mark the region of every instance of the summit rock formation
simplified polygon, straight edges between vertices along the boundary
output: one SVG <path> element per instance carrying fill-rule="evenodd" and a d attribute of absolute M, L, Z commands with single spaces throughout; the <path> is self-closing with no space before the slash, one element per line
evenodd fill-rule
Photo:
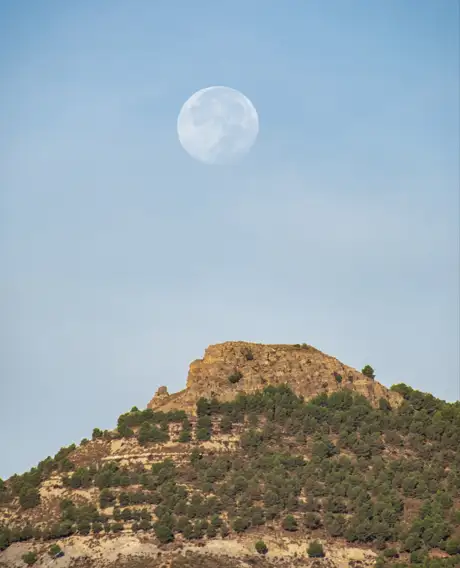
<path fill-rule="evenodd" d="M 232 400 L 238 393 L 252 394 L 268 385 L 277 386 L 285 383 L 299 396 L 310 399 L 321 393 L 330 394 L 345 389 L 351 390 L 365 396 L 375 407 L 381 398 L 387 399 L 391 406 L 398 406 L 403 398 L 399 393 L 391 391 L 377 381 L 368 377 L 351 367 L 309 345 L 274 344 L 270 345 L 238 341 L 240 342 L 226 342 L 209 346 L 205 351 L 203 358 L 193 361 L 190 366 L 185 390 L 169 395 L 167 387 L 160 387 L 155 395 L 148 404 L 148 408 L 164 411 L 180 409 L 194 414 L 196 403 L 201 397 L 210 398 L 214 397 L 222 401 Z"/>

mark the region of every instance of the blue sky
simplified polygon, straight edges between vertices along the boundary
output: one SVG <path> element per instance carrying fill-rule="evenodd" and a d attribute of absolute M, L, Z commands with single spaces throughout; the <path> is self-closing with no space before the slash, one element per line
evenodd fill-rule
<path fill-rule="evenodd" d="M 12 432 L 1 451 L 0 476 L 21 472 L 65 445 L 90 435 L 93 427 L 112 428 L 118 416 L 133 405 L 144 406 L 160 384 L 174 391 L 184 387 L 189 362 L 201 356 L 207 344 L 229 340 L 287 343 L 307 342 L 357 368 L 370 362 L 384 385 L 403 382 L 451 401 L 459 397 L 459 277 L 459 110 L 458 2 L 450 0 L 417 0 L 248 2 L 240 0 L 213 2 L 82 0 L 77 2 L 4 0 L 0 6 L 0 104 L 1 278 L 0 429 Z M 260 114 L 260 135 L 251 153 L 236 167 L 212 167 L 195 162 L 179 147 L 175 124 L 181 105 L 197 89 L 218 84 L 239 89 L 251 99 Z"/>

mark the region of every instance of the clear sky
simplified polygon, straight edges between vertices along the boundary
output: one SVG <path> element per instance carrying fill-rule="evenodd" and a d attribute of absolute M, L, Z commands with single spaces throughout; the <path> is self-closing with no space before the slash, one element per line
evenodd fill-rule
<path fill-rule="evenodd" d="M 384 385 L 403 382 L 451 401 L 459 397 L 459 109 L 459 3 L 454 0 L 300 0 L 276 1 L 82 0 L 0 1 L 0 108 L 1 274 L 0 429 L 4 435 L 0 460 L 0 477 L 24 471 L 61 447 L 91 434 L 93 427 L 113 428 L 119 415 L 134 405 L 145 406 L 160 384 L 174 391 L 184 387 L 189 362 L 201 356 L 207 345 L 228 340 L 311 344 L 358 369 L 369 362 Z M 197 89 L 221 84 L 241 90 L 256 105 L 260 120 L 259 140 L 244 161 L 232 167 L 207 166 L 191 159 L 177 143 L 176 118 L 183 102 Z"/>

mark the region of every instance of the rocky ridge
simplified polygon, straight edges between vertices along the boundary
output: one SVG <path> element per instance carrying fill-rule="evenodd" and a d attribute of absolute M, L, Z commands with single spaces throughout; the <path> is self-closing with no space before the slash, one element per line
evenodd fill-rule
<path fill-rule="evenodd" d="M 349 389 L 365 396 L 375 407 L 381 397 L 387 399 L 392 406 L 398 406 L 403 398 L 397 393 L 391 391 L 375 380 L 368 377 L 351 367 L 309 345 L 269 345 L 245 342 L 226 342 L 209 346 L 205 351 L 204 357 L 191 362 L 185 389 L 173 394 L 168 394 L 167 386 L 160 387 L 155 395 L 148 404 L 148 408 L 165 411 L 176 409 L 182 409 L 194 414 L 196 402 L 202 397 L 210 398 L 214 397 L 224 401 L 233 399 L 240 392 L 250 394 L 262 389 L 268 385 L 276 386 L 285 383 L 299 396 L 310 399 L 321 393 L 331 394 L 344 389 Z"/>

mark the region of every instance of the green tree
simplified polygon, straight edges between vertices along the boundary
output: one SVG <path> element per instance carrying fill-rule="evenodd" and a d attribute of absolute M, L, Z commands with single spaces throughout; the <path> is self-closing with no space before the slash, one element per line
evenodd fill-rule
<path fill-rule="evenodd" d="M 51 545 L 48 551 L 49 556 L 53 558 L 59 555 L 61 555 L 62 551 L 61 547 L 57 544 L 56 543 L 52 545 Z"/>
<path fill-rule="evenodd" d="M 103 437 L 103 432 L 98 428 L 94 428 L 92 434 L 92 440 L 94 440 L 99 439 Z"/>
<path fill-rule="evenodd" d="M 236 371 L 229 375 L 228 380 L 231 384 L 235 384 L 239 382 L 242 378 L 243 376 L 241 372 L 240 371 Z"/>
<path fill-rule="evenodd" d="M 109 489 L 105 488 L 100 493 L 99 500 L 101 509 L 102 508 L 103 509 L 107 507 L 113 506 L 116 500 L 116 496 Z"/>
<path fill-rule="evenodd" d="M 307 529 L 314 530 L 321 526 L 321 517 L 317 514 L 313 512 L 307 512 L 304 519 L 304 523 Z"/>
<path fill-rule="evenodd" d="M 373 368 L 369 365 L 365 365 L 362 370 L 361 373 L 367 377 L 373 379 L 375 378 L 375 373 Z"/>
<path fill-rule="evenodd" d="M 245 531 L 249 528 L 250 523 L 248 519 L 243 517 L 238 517 L 233 521 L 232 526 L 233 530 L 238 533 L 241 533 Z"/>
<path fill-rule="evenodd" d="M 174 535 L 172 531 L 169 527 L 164 524 L 158 523 L 156 523 L 154 527 L 156 537 L 157 537 L 160 542 L 161 543 L 163 544 L 174 541 Z"/>
<path fill-rule="evenodd" d="M 285 530 L 293 532 L 298 530 L 298 525 L 296 520 L 294 516 L 290 515 L 287 515 L 282 521 L 282 528 Z"/>
<path fill-rule="evenodd" d="M 180 432 L 180 434 L 178 440 L 178 442 L 182 443 L 186 443 L 190 442 L 192 438 L 190 430 L 184 429 Z"/>
<path fill-rule="evenodd" d="M 92 527 L 92 528 L 94 534 L 98 534 L 102 532 L 103 528 L 103 524 L 100 522 L 93 522 Z"/>
<path fill-rule="evenodd" d="M 19 497 L 19 502 L 22 507 L 26 509 L 34 508 L 40 504 L 40 494 L 38 490 L 34 487 L 25 486 L 20 490 Z"/>
<path fill-rule="evenodd" d="M 91 525 L 89 521 L 85 520 L 81 520 L 77 525 L 77 529 L 79 534 L 83 535 L 87 535 L 89 534 L 91 529 Z"/>
<path fill-rule="evenodd" d="M 255 543 L 255 548 L 258 554 L 264 555 L 267 554 L 268 550 L 268 548 L 265 542 L 261 540 L 260 540 Z"/>
<path fill-rule="evenodd" d="M 35 564 L 38 558 L 37 555 L 37 553 L 33 551 L 29 551 L 22 556 L 22 560 L 28 565 L 32 565 Z"/>
<path fill-rule="evenodd" d="M 318 542 L 316 541 L 312 541 L 309 545 L 307 549 L 307 553 L 309 557 L 314 558 L 320 558 L 325 556 L 324 550 L 322 545 Z"/>
<path fill-rule="evenodd" d="M 211 433 L 209 429 L 205 428 L 199 428 L 196 433 L 196 439 L 200 441 L 207 441 L 211 439 Z"/>
<path fill-rule="evenodd" d="M 445 546 L 445 550 L 448 554 L 453 556 L 456 555 L 460 555 L 460 539 L 458 538 L 452 538 L 448 540 L 447 539 Z"/>

